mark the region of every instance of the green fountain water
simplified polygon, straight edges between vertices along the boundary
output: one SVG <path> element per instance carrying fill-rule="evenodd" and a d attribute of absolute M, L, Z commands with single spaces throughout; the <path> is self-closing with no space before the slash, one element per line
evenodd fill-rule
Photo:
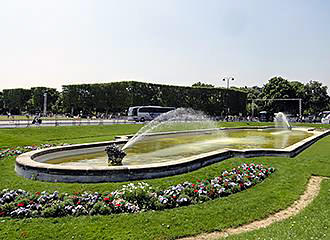
<path fill-rule="evenodd" d="M 289 131 L 285 129 L 277 129 L 244 130 L 221 130 L 206 134 L 180 135 L 177 136 L 174 134 L 163 136 L 145 136 L 142 140 L 137 142 L 131 147 L 126 149 L 127 155 L 123 161 L 123 165 L 138 165 L 171 161 L 225 148 L 239 149 L 272 148 L 281 149 L 296 143 L 312 135 L 312 133 L 300 130 L 293 130 Z M 90 154 L 85 154 L 69 157 L 58 158 L 46 161 L 48 163 L 66 165 L 93 165 L 106 166 L 107 156 L 103 150 L 99 152 Z"/>
<path fill-rule="evenodd" d="M 146 125 L 136 134 L 122 147 L 127 154 L 121 163 L 124 165 L 140 165 L 173 161 L 180 159 L 226 148 L 237 149 L 258 149 L 262 148 L 271 149 L 283 149 L 304 139 L 313 134 L 302 130 L 292 130 L 291 127 L 283 113 L 278 113 L 275 118 L 275 128 L 263 129 L 257 129 L 223 130 L 216 128 L 217 124 L 201 112 L 195 111 L 191 109 L 185 109 L 181 108 L 160 116 Z M 49 160 L 45 163 L 67 165 L 100 166 L 107 166 L 107 156 L 103 149 L 102 151 L 88 154 L 81 154 L 69 157 L 63 157 Z M 168 133 L 159 135 L 160 132 Z"/>

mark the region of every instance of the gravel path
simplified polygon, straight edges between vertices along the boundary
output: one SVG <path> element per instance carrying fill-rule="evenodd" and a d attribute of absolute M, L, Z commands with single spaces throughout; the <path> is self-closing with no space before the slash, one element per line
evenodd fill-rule
<path fill-rule="evenodd" d="M 306 188 L 305 192 L 301 195 L 299 199 L 293 203 L 290 207 L 267 217 L 266 219 L 260 220 L 235 228 L 229 228 L 221 232 L 217 232 L 209 233 L 198 235 L 193 237 L 181 238 L 183 240 L 196 240 L 215 239 L 231 235 L 238 234 L 258 229 L 267 227 L 273 223 L 284 220 L 297 214 L 311 203 L 317 196 L 319 194 L 321 181 L 325 178 L 324 177 L 316 176 L 312 176 L 309 181 Z"/>

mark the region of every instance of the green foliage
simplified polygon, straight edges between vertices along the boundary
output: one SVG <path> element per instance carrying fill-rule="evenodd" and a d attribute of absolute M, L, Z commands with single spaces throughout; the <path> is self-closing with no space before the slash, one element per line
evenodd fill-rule
<path fill-rule="evenodd" d="M 51 104 L 51 110 L 50 108 L 51 112 L 52 112 L 56 114 L 60 113 L 64 113 L 63 108 L 63 95 L 62 93 L 58 93 L 58 96 L 56 100 L 53 104 L 52 106 Z"/>
<path fill-rule="evenodd" d="M 305 93 L 308 97 L 308 99 L 304 105 L 304 107 L 305 111 L 309 114 L 316 114 L 324 110 L 330 110 L 326 108 L 328 108 L 330 103 L 330 98 L 327 93 L 327 86 L 323 86 L 320 82 L 315 81 L 311 81 L 305 85 L 304 91 Z"/>
<path fill-rule="evenodd" d="M 265 99 L 280 99 L 295 98 L 295 92 L 292 86 L 289 81 L 281 77 L 273 77 L 273 78 L 269 80 L 267 84 L 265 84 L 262 90 L 261 96 Z M 277 112 L 281 111 L 286 112 L 291 112 L 298 109 L 297 107 L 297 103 L 290 104 L 291 108 L 288 106 L 288 102 L 282 101 L 274 103 L 273 101 L 266 101 L 263 110 L 265 110 L 269 112 Z"/>
<path fill-rule="evenodd" d="M 210 88 L 214 88 L 214 85 L 205 83 L 203 83 L 199 81 L 199 82 L 193 84 L 192 87 L 203 87 Z"/>
<path fill-rule="evenodd" d="M 322 83 L 315 81 L 311 81 L 305 85 L 297 81 L 289 81 L 281 77 L 273 77 L 261 88 L 256 86 L 249 88 L 240 88 L 247 93 L 247 99 L 281 99 L 298 98 L 302 99 L 302 106 L 303 114 L 317 114 L 322 111 L 330 109 L 330 98 L 327 93 L 327 86 L 322 86 Z M 299 113 L 299 101 L 287 101 L 283 100 L 281 101 L 255 101 L 253 107 L 255 113 L 265 110 L 269 112 L 280 112 L 278 111 L 297 114 Z M 247 106 L 247 110 L 248 114 L 252 114 L 252 103 L 250 100 Z"/>
<path fill-rule="evenodd" d="M 88 140 L 97 142 L 98 141 L 106 141 L 111 140 L 117 135 L 130 134 L 134 133 L 140 129 L 143 126 L 139 124 L 124 124 L 126 125 L 114 124 L 116 125 L 104 126 L 76 126 L 54 127 L 32 128 L 0 129 L 0 147 L 5 147 L 24 146 L 33 144 L 38 145 L 45 143 L 67 143 L 71 144 L 76 143 L 82 143 Z"/>
<path fill-rule="evenodd" d="M 27 103 L 28 101 L 31 97 L 31 90 L 19 88 L 15 89 L 4 89 L 3 92 L 3 102 L 5 111 L 9 111 L 13 114 L 19 114 L 23 111 L 27 111 Z"/>
<path fill-rule="evenodd" d="M 4 92 L 0 92 L 0 113 L 3 113 L 4 108 L 3 110 L 4 107 L 3 94 L 3 93 Z"/>
<path fill-rule="evenodd" d="M 201 110 L 210 115 L 221 115 L 229 107 L 232 114 L 245 113 L 246 97 L 246 93 L 244 92 L 232 89 L 212 88 L 182 87 L 138 82 L 116 82 L 105 84 L 93 84 L 71 85 L 63 86 L 63 103 L 64 111 L 69 112 L 73 111 L 76 114 L 82 111 L 89 113 L 98 111 L 105 112 L 121 113 L 126 111 L 130 106 L 151 105 L 157 105 L 179 107 L 189 107 L 197 110 Z"/>
<path fill-rule="evenodd" d="M 267 84 L 264 85 L 262 92 L 262 96 L 266 98 L 289 98 L 293 96 L 294 94 L 294 92 L 292 86 L 291 86 L 289 81 L 281 77 L 274 77 L 270 79 Z"/>
<path fill-rule="evenodd" d="M 59 96 L 59 92 L 54 88 L 38 87 L 34 87 L 36 88 L 31 88 L 31 96 L 29 109 L 32 113 L 36 111 L 42 112 L 43 111 L 44 101 L 44 94 L 47 93 L 47 110 L 50 111 L 54 105 L 57 100 Z"/>
<path fill-rule="evenodd" d="M 48 111 L 50 111 L 58 99 L 59 93 L 56 89 L 52 88 L 40 87 L 34 87 L 36 88 L 26 89 L 19 88 L 15 89 L 4 89 L 0 96 L 0 108 L 2 113 L 9 112 L 12 114 L 22 114 L 23 112 L 27 112 L 34 113 L 38 111 L 42 113 L 44 101 L 44 93 L 47 93 L 47 107 Z"/>

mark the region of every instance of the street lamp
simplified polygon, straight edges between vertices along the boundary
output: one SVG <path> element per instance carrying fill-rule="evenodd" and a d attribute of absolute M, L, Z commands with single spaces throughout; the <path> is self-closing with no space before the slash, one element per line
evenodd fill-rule
<path fill-rule="evenodd" d="M 227 89 L 229 89 L 229 83 L 230 79 L 232 81 L 235 79 L 232 77 L 225 77 L 224 76 L 223 81 L 227 81 Z"/>
<path fill-rule="evenodd" d="M 44 104 L 43 111 L 43 115 L 46 116 L 47 112 L 47 93 L 46 92 L 43 94 L 44 98 Z"/>
<path fill-rule="evenodd" d="M 229 106 L 228 93 L 228 91 L 226 94 L 225 105 L 227 105 L 227 114 L 229 114 L 230 110 Z M 230 80 L 232 81 L 235 79 L 232 77 L 225 77 L 224 76 L 223 81 L 227 81 L 227 89 L 229 89 L 229 84 Z"/>

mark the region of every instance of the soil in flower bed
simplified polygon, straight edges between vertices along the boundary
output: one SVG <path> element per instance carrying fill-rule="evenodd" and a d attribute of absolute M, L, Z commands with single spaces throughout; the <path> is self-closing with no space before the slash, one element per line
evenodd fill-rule
<path fill-rule="evenodd" d="M 185 182 L 168 188 L 164 190 L 155 189 L 147 183 L 142 182 L 135 184 L 130 184 L 122 186 L 122 188 L 112 192 L 100 193 L 87 193 L 89 192 L 71 194 L 55 192 L 51 193 L 43 192 L 38 192 L 32 193 L 20 189 L 16 190 L 3 189 L 0 193 L 0 217 L 26 218 L 27 217 L 55 217 L 89 215 L 104 215 L 120 213 L 132 213 L 150 210 L 161 210 L 185 206 L 227 196 L 247 189 L 262 181 L 275 171 L 274 168 L 252 163 L 248 164 L 244 163 L 239 166 L 228 171 L 224 171 L 218 176 L 212 179 L 197 180 L 194 182 Z"/>

